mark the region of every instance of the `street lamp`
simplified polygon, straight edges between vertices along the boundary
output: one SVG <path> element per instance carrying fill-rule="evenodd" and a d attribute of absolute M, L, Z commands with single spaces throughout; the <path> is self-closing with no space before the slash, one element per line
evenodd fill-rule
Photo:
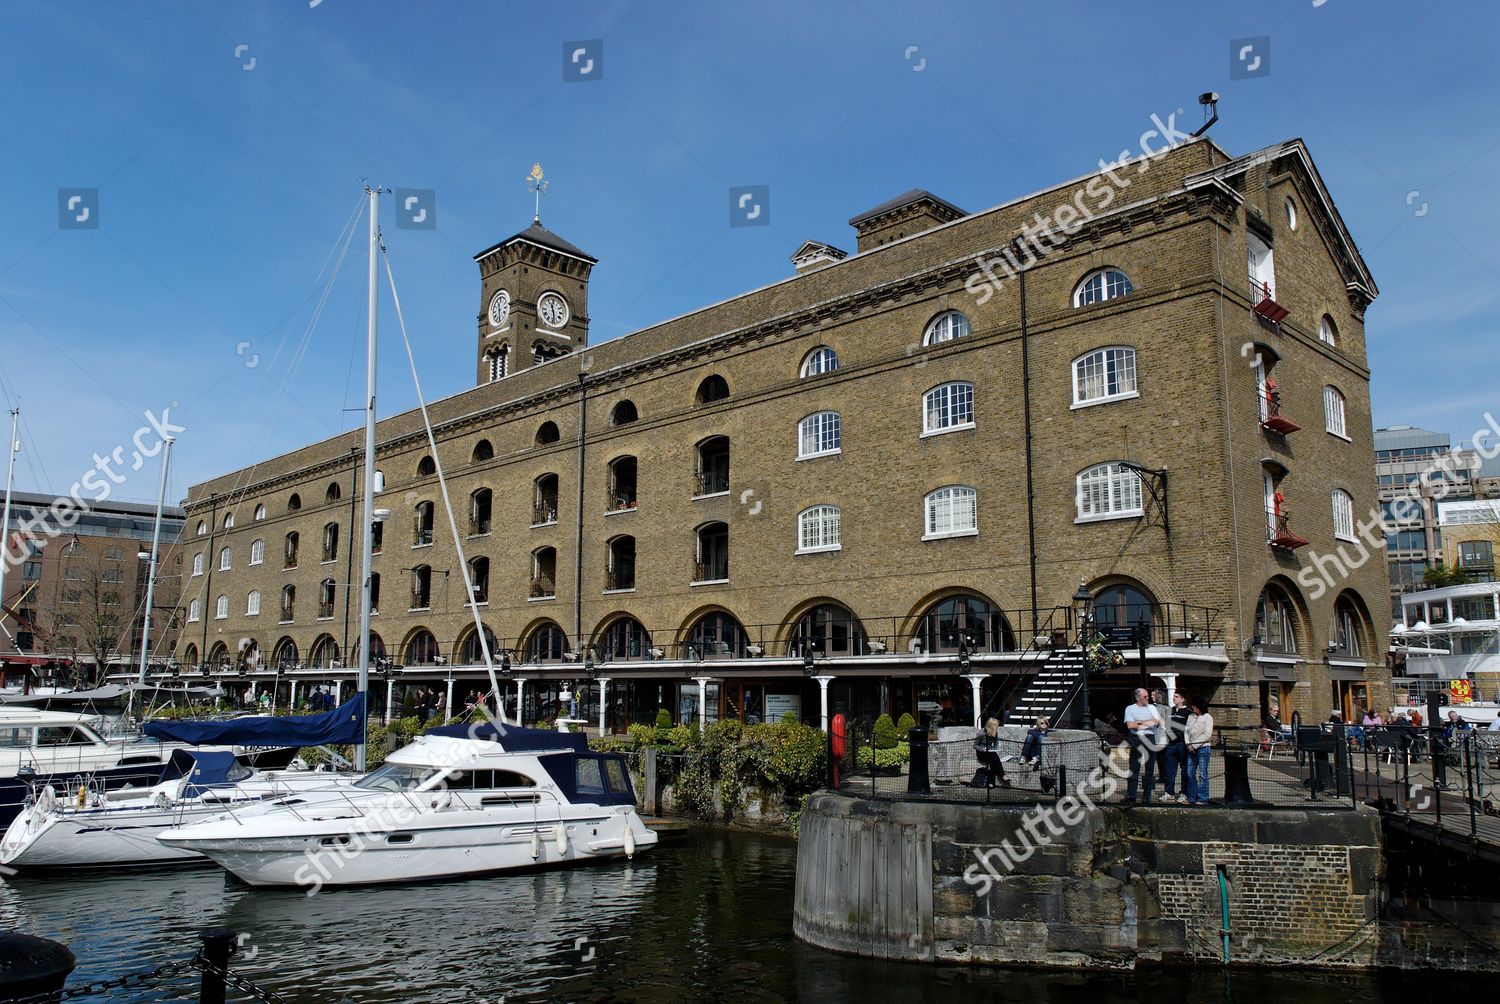
<path fill-rule="evenodd" d="M 1072 598 L 1073 605 L 1079 626 L 1078 636 L 1082 655 L 1083 668 L 1081 681 L 1082 713 L 1083 720 L 1082 727 L 1087 730 L 1091 730 L 1093 720 L 1091 716 L 1089 698 L 1089 679 L 1091 668 L 1089 661 L 1088 633 L 1093 598 L 1085 582 L 1082 578 L 1080 584 Z"/>

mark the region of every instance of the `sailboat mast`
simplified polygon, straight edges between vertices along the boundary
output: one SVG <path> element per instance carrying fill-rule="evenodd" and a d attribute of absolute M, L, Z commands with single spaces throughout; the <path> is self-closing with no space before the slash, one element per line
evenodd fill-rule
<path fill-rule="evenodd" d="M 19 407 L 11 409 L 11 432 L 6 444 L 7 462 L 7 470 L 3 509 L 3 515 L 0 515 L 0 606 L 3 606 L 5 574 L 9 564 L 9 530 L 15 457 L 20 448 L 18 433 Z M 0 628 L 3 628 L 4 611 L 0 608 Z M 5 629 L 5 634 L 9 637 L 9 631 Z"/>
<path fill-rule="evenodd" d="M 147 675 L 154 586 L 158 568 L 160 537 L 165 495 L 167 488 L 170 455 L 174 440 L 171 436 L 164 438 L 163 457 L 150 553 L 144 606 L 140 660 L 137 683 L 144 686 Z"/>
<path fill-rule="evenodd" d="M 369 702 L 370 633 L 375 479 L 376 427 L 377 300 L 378 202 L 379 186 L 366 188 L 369 204 L 369 256 L 368 265 L 366 402 L 364 453 L 362 568 L 357 691 L 365 695 L 367 723 Z M 366 744 L 362 741 L 356 747 L 356 769 L 362 773 L 366 770 Z"/>

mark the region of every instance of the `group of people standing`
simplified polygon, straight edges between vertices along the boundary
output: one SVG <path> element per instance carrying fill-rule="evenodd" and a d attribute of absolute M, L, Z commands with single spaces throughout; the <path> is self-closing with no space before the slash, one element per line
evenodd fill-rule
<path fill-rule="evenodd" d="M 1169 706 L 1163 692 L 1136 688 L 1134 702 L 1125 709 L 1123 720 L 1130 761 L 1125 803 L 1150 802 L 1157 782 L 1156 771 L 1159 763 L 1166 801 L 1195 805 L 1209 805 L 1209 769 L 1214 733 L 1214 721 L 1205 700 L 1174 693 Z"/>

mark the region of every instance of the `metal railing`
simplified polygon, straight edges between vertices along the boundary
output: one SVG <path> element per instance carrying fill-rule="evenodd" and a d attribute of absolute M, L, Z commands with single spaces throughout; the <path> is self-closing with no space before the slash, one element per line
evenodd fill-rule
<path fill-rule="evenodd" d="M 724 493 L 728 491 L 729 485 L 729 471 L 727 465 L 723 468 L 705 471 L 701 470 L 695 472 L 695 496 L 703 496 Z"/>
<path fill-rule="evenodd" d="M 553 499 L 539 501 L 533 505 L 532 526 L 542 526 L 557 523 L 558 513 L 557 501 Z"/>

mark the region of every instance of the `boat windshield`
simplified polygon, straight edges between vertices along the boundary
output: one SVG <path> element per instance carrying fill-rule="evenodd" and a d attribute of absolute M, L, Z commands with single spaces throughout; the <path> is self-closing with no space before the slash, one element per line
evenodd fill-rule
<path fill-rule="evenodd" d="M 392 764 L 386 764 L 356 782 L 354 786 L 366 789 L 386 791 L 408 791 L 416 788 L 442 771 L 429 767 Z"/>

